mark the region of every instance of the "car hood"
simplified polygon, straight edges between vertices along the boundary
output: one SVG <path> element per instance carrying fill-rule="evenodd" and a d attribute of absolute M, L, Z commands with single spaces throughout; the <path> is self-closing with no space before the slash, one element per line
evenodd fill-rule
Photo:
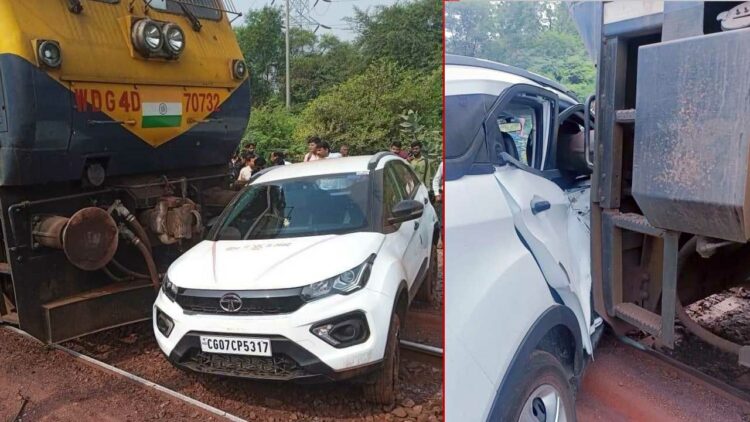
<path fill-rule="evenodd" d="M 299 287 L 337 275 L 362 263 L 372 254 L 378 252 L 384 240 L 384 235 L 379 233 L 353 233 L 345 235 L 332 235 L 296 238 L 236 241 L 203 241 L 178 258 L 169 268 L 168 277 L 173 283 L 182 288 L 228 290 L 246 290 L 277 289 Z"/>

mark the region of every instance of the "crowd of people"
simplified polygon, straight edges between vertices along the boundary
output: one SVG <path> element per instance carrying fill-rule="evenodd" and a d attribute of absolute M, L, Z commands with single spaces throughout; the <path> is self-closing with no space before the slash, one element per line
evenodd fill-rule
<path fill-rule="evenodd" d="M 393 141 L 390 147 L 391 152 L 408 161 L 419 179 L 427 188 L 430 192 L 431 198 L 439 202 L 442 198 L 442 161 L 436 169 L 434 165 L 422 152 L 422 143 L 418 141 L 412 142 L 408 151 L 403 148 L 401 141 Z M 230 164 L 234 179 L 240 184 L 248 183 L 253 174 L 262 170 L 268 166 L 287 165 L 291 164 L 283 151 L 276 151 L 272 152 L 268 161 L 257 152 L 255 143 L 250 142 L 245 144 L 240 152 L 236 153 L 231 159 Z M 307 141 L 308 149 L 303 158 L 303 162 L 345 157 L 349 157 L 349 146 L 345 144 L 339 145 L 339 152 L 331 152 L 330 144 L 316 136 L 310 136 Z"/>

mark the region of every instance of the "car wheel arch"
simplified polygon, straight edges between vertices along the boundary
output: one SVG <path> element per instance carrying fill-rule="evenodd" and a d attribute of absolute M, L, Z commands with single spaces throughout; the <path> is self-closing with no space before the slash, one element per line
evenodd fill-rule
<path fill-rule="evenodd" d="M 542 313 L 532 325 L 517 349 L 498 387 L 489 412 L 487 420 L 492 421 L 501 420 L 504 409 L 508 406 L 507 399 L 513 397 L 512 389 L 525 374 L 525 363 L 534 351 L 541 350 L 548 352 L 559 358 L 560 347 L 567 348 L 572 342 L 574 350 L 570 359 L 562 357 L 561 361 L 571 372 L 574 389 L 583 369 L 583 344 L 578 326 L 578 321 L 572 310 L 565 306 L 557 304 L 552 306 Z M 565 360 L 572 364 L 572 368 L 568 367 Z"/>
<path fill-rule="evenodd" d="M 405 324 L 406 315 L 409 305 L 409 293 L 408 286 L 405 280 L 401 280 L 394 299 L 393 307 L 393 311 L 397 313 L 401 321 L 402 328 Z"/>

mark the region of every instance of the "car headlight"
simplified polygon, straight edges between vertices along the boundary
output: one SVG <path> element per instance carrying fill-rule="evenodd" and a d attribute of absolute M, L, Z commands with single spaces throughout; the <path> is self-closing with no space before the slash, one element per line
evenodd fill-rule
<path fill-rule="evenodd" d="M 168 52 L 174 56 L 181 54 L 185 47 L 185 35 L 181 28 L 176 24 L 172 23 L 168 23 L 161 29 L 164 35 L 166 48 Z"/>
<path fill-rule="evenodd" d="M 155 22 L 149 19 L 141 19 L 133 25 L 131 37 L 134 46 L 139 52 L 147 57 L 151 55 L 158 54 L 163 46 L 164 40 L 160 26 Z"/>
<path fill-rule="evenodd" d="M 363 288 L 366 284 L 369 278 L 373 262 L 376 255 L 373 254 L 363 263 L 334 277 L 305 286 L 302 290 L 301 295 L 305 301 L 311 301 L 325 297 L 334 294 L 341 294 L 346 295 Z"/>
<path fill-rule="evenodd" d="M 162 282 L 162 291 L 170 300 L 174 302 L 178 293 L 178 289 L 176 285 L 170 281 L 166 274 Z"/>

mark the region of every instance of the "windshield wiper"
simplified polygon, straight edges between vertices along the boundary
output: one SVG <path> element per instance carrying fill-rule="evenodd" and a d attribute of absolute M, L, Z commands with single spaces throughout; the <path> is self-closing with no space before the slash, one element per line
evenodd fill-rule
<path fill-rule="evenodd" d="M 188 20 L 190 21 L 192 29 L 197 32 L 200 32 L 202 25 L 200 21 L 190 9 L 187 5 L 186 5 L 181 1 L 177 1 L 177 4 L 180 6 Z"/>

